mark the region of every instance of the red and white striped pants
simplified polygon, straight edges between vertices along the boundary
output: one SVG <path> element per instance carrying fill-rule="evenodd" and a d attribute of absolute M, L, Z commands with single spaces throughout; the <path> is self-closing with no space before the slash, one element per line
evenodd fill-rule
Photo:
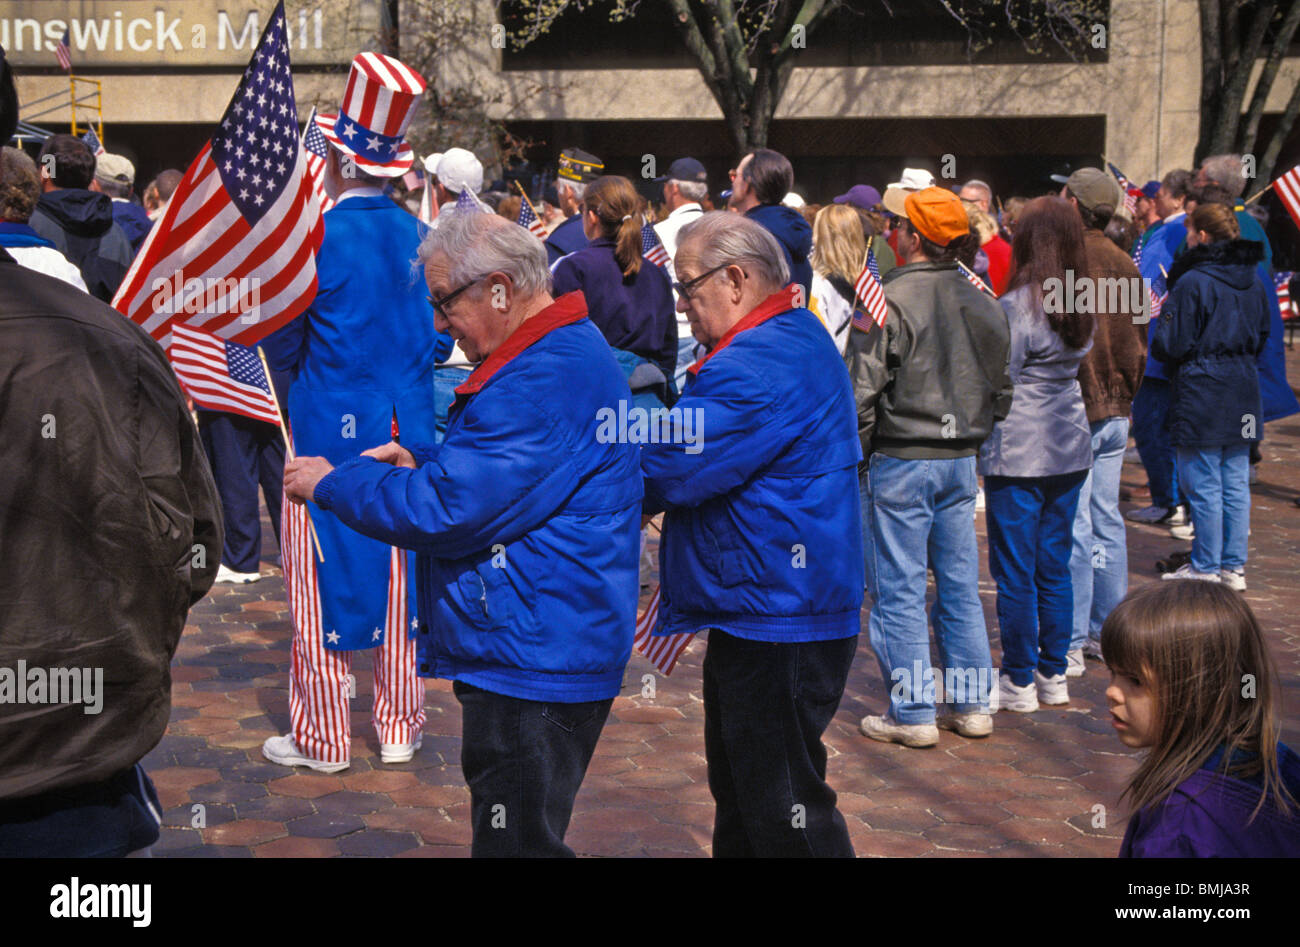
<path fill-rule="evenodd" d="M 300 750 L 310 757 L 328 762 L 344 762 L 350 759 L 350 652 L 328 650 L 324 647 L 319 588 L 314 548 L 307 525 L 306 506 L 288 501 L 284 504 L 282 560 L 294 627 L 291 651 L 290 701 L 292 737 Z M 425 724 L 424 685 L 416 673 L 416 644 L 409 636 L 410 621 L 407 604 L 408 556 L 394 547 L 391 553 L 388 602 L 385 620 L 384 644 L 375 650 L 374 668 L 375 682 L 372 718 L 381 743 L 398 744 L 413 742 Z"/>

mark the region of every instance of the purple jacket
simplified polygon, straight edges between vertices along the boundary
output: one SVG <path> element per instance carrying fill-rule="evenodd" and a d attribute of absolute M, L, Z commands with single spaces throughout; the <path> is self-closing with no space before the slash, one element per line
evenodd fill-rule
<path fill-rule="evenodd" d="M 1166 800 L 1131 817 L 1120 851 L 1120 858 L 1185 857 L 1300 857 L 1300 815 L 1294 809 L 1290 817 L 1282 816 L 1271 797 L 1251 824 L 1246 823 L 1259 798 L 1261 784 L 1227 776 L 1217 772 L 1222 756 L 1222 747 L 1199 770 L 1178 786 Z M 1278 746 L 1279 766 L 1284 783 L 1296 799 L 1300 801 L 1300 757 L 1280 742 Z"/>

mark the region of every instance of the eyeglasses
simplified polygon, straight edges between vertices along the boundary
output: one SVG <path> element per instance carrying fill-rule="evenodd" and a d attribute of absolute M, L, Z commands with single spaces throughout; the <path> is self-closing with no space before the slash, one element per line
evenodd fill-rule
<path fill-rule="evenodd" d="M 693 294 L 693 288 L 709 276 L 725 268 L 732 264 L 724 263 L 709 270 L 704 273 L 685 282 L 672 282 L 672 288 L 683 298 L 690 300 Z"/>
<path fill-rule="evenodd" d="M 451 301 L 477 282 L 481 281 L 485 277 L 478 277 L 464 284 L 443 297 L 438 299 L 431 295 L 427 296 L 430 306 L 434 309 L 435 313 L 440 313 L 444 318 L 448 318 L 447 308 Z"/>

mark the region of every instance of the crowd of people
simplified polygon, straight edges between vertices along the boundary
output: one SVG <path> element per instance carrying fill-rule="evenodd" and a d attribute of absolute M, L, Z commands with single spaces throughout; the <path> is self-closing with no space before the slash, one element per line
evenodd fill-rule
<path fill-rule="evenodd" d="M 425 677 L 450 678 L 461 707 L 475 856 L 563 856 L 573 804 L 630 660 L 648 523 L 661 529 L 657 636 L 707 632 L 702 689 L 715 856 L 852 856 L 855 851 L 828 778 L 823 734 L 839 707 L 857 652 L 863 604 L 885 691 L 861 733 L 916 749 L 938 745 L 940 729 L 988 740 L 997 715 L 1070 703 L 1069 682 L 1097 658 L 1109 669 L 1108 711 L 1123 744 L 1148 751 L 1128 790 L 1134 809 L 1122 854 L 1300 854 L 1300 759 L 1278 740 L 1276 666 L 1245 599 L 1250 462 L 1267 422 L 1300 410 L 1286 383 L 1267 239 L 1244 205 L 1227 155 L 1129 194 L 1105 169 L 1077 168 L 1052 194 L 1002 201 L 979 179 L 951 188 L 913 167 L 883 190 L 862 182 L 819 207 L 795 194 L 792 162 L 770 148 L 744 153 L 715 202 L 701 161 L 674 159 L 653 202 L 581 148 L 560 153 L 555 187 L 536 200 L 483 187 L 483 164 L 463 148 L 428 156 L 424 195 L 392 194 L 417 159 L 404 137 L 422 99 L 423 79 L 398 60 L 364 52 L 353 62 L 338 114 L 316 118 L 328 149 L 318 291 L 308 310 L 262 340 L 297 454 L 288 462 L 274 425 L 188 406 L 161 350 L 107 302 L 181 177 L 164 171 L 133 204 L 131 163 L 64 134 L 50 137 L 35 162 L 17 148 L 0 152 L 0 413 L 7 446 L 0 464 L 0 599 L 22 606 L 0 623 L 0 665 L 92 662 L 109 669 L 101 716 L 58 707 L 33 722 L 0 705 L 0 854 L 128 854 L 157 838 L 157 798 L 138 760 L 161 738 L 169 710 L 167 667 L 188 610 L 214 583 L 259 581 L 258 485 L 276 530 L 292 617 L 289 730 L 261 748 L 270 762 L 333 774 L 351 765 L 350 654 L 375 649 L 374 723 L 384 764 L 403 765 L 421 749 Z M 1131 421 L 1153 496 L 1136 521 L 1191 527 L 1190 562 L 1131 594 L 1119 489 Z M 1093 292 L 1062 307 L 1052 284 L 1143 279 L 1165 297 L 1158 320 L 1124 294 Z M 995 667 L 980 594 L 977 510 L 984 506 L 1002 661 Z M 600 417 L 627 417 L 628 403 L 653 407 L 657 436 L 597 436 Z M 878 279 L 886 308 L 871 315 L 861 288 Z M 376 132 L 363 154 L 341 129 Z M 518 223 L 526 209 L 542 221 L 545 239 Z"/>

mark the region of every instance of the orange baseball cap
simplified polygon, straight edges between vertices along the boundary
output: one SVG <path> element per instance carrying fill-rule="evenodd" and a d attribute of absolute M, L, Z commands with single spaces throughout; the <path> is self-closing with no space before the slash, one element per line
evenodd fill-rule
<path fill-rule="evenodd" d="M 890 212 L 908 219 L 916 230 L 928 240 L 941 246 L 947 246 L 953 239 L 969 234 L 969 223 L 966 211 L 959 197 L 947 189 L 936 187 L 931 187 L 910 193 L 887 192 L 883 203 Z"/>

